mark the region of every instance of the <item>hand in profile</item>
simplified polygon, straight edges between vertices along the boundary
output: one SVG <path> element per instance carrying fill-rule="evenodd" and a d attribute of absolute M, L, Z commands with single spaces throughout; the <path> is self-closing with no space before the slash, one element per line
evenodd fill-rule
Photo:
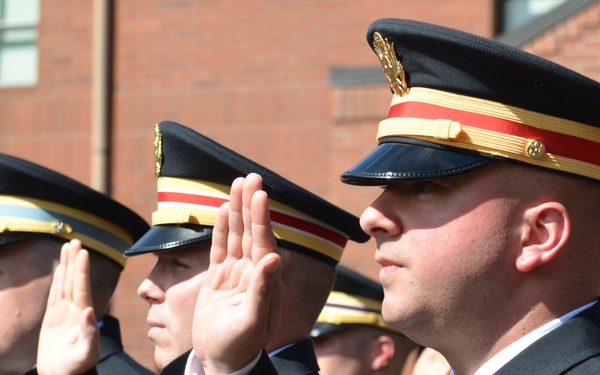
<path fill-rule="evenodd" d="M 277 253 L 277 247 L 271 225 L 267 193 L 261 190 L 263 180 L 256 174 L 251 174 L 244 178 L 238 178 L 232 184 L 229 204 L 225 204 L 219 209 L 214 227 L 209 269 L 205 275 L 196 305 L 193 326 L 193 343 L 196 356 L 201 362 L 207 374 L 217 374 L 228 373 L 238 370 L 251 362 L 274 336 L 279 328 L 283 287 L 279 272 L 280 257 Z"/>
<path fill-rule="evenodd" d="M 72 240 L 61 248 L 60 263 L 55 271 L 51 287 L 45 315 L 43 321 L 39 339 L 37 362 L 37 372 L 41 375 L 70 375 L 81 374 L 95 366 L 100 356 L 99 333 L 92 305 L 90 281 L 89 256 L 88 252 L 82 249 L 80 240 Z"/>

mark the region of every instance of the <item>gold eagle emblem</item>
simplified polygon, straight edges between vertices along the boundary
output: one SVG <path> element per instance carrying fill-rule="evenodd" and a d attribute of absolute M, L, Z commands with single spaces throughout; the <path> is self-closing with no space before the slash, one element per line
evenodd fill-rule
<path fill-rule="evenodd" d="M 162 134 L 158 124 L 156 124 L 155 127 L 154 153 L 155 157 L 155 176 L 157 179 L 160 175 L 162 166 L 163 159 L 162 148 Z"/>
<path fill-rule="evenodd" d="M 383 70 L 390 85 L 390 89 L 394 95 L 404 96 L 409 90 L 405 78 L 405 73 L 404 68 L 396 56 L 393 43 L 391 43 L 378 32 L 375 31 L 373 44 L 374 50 L 378 56 L 382 65 Z"/>

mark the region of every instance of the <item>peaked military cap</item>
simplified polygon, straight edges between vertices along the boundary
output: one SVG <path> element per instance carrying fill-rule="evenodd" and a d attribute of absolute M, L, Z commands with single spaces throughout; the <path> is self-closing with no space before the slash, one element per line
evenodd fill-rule
<path fill-rule="evenodd" d="M 367 33 L 368 42 L 379 58 L 393 94 L 388 118 L 380 122 L 377 137 L 378 147 L 341 177 L 344 183 L 362 185 L 382 185 L 394 180 L 444 177 L 468 171 L 482 166 L 495 159 L 510 160 L 530 165 L 600 180 L 600 117 L 597 112 L 600 101 L 600 83 L 554 63 L 504 44 L 457 30 L 419 22 L 395 19 L 382 19 L 373 23 Z"/>
<path fill-rule="evenodd" d="M 384 296 L 383 287 L 377 282 L 341 265 L 337 265 L 334 284 L 326 303 L 313 328 L 310 335 L 314 338 L 340 331 L 360 325 L 365 325 L 399 333 L 401 332 L 385 322 L 381 314 L 381 309 Z"/>
<path fill-rule="evenodd" d="M 67 241 L 75 238 L 81 240 L 83 247 L 101 253 L 124 267 L 126 260 L 122 253 L 149 229 L 149 225 L 136 213 L 109 197 L 62 174 L 22 159 L 0 153 L 0 245 L 11 243 L 38 235 L 50 235 Z"/>
<path fill-rule="evenodd" d="M 263 181 L 263 189 L 268 193 L 274 234 L 279 244 L 287 248 L 301 252 L 332 264 L 338 263 L 348 239 L 359 242 L 366 242 L 369 236 L 362 231 L 357 217 L 326 201 L 264 167 L 189 128 L 173 122 L 162 122 L 156 126 L 155 151 L 158 198 L 158 206 L 152 217 L 153 228 L 127 251 L 126 256 L 177 248 L 210 240 L 218 208 L 229 199 L 230 185 L 237 177 L 243 177 L 252 172 L 260 174 Z"/>

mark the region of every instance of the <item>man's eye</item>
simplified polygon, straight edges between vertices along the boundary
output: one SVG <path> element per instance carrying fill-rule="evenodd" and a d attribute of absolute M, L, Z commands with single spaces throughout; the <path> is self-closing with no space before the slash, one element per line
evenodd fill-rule
<path fill-rule="evenodd" d="M 172 261 L 172 265 L 175 267 L 182 268 L 188 268 L 188 266 L 187 265 L 183 263 L 178 260 L 175 259 Z"/>
<path fill-rule="evenodd" d="M 316 337 L 312 338 L 312 340 L 315 346 L 324 346 L 329 345 L 327 344 L 331 342 L 331 338 L 327 335 L 323 335 Z"/>
<path fill-rule="evenodd" d="M 427 183 L 417 183 L 413 185 L 413 191 L 416 193 L 429 193 L 434 191 L 434 187 L 431 184 Z"/>

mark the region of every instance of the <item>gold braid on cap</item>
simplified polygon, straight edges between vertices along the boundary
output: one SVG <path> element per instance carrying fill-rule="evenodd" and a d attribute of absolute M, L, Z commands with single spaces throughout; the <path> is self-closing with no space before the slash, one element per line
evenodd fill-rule
<path fill-rule="evenodd" d="M 156 178 L 160 177 L 163 159 L 162 150 L 162 134 L 158 124 L 156 124 L 155 127 L 154 153 L 155 155 L 155 176 Z"/>
<path fill-rule="evenodd" d="M 374 50 L 377 54 L 383 67 L 383 70 L 390 85 L 391 90 L 394 95 L 403 96 L 408 93 L 409 90 L 405 78 L 405 72 L 403 66 L 397 58 L 395 52 L 393 43 L 391 43 L 379 33 L 375 32 L 373 36 L 374 39 L 373 44 Z"/>

